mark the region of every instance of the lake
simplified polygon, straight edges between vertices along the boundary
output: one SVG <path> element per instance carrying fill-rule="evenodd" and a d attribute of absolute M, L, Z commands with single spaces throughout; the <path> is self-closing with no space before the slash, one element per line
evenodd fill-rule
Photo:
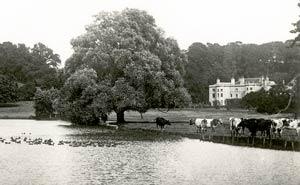
<path fill-rule="evenodd" d="M 13 143 L 7 144 L 0 142 L 0 184 L 41 184 L 50 185 L 57 184 L 61 185 L 88 184 L 129 184 L 140 185 L 154 184 L 175 185 L 212 184 L 216 185 L 233 184 L 299 184 L 300 180 L 300 152 L 281 151 L 243 147 L 225 145 L 184 138 L 174 139 L 161 139 L 164 133 L 160 133 L 160 139 L 150 138 L 155 135 L 144 135 L 148 139 L 138 138 L 143 136 L 133 137 L 110 130 L 100 129 L 89 127 L 72 127 L 69 123 L 61 121 L 8 120 L 2 119 L 0 123 L 0 137 L 8 141 L 13 137 L 21 137 L 22 144 Z M 72 142 L 85 142 L 90 141 L 103 143 L 100 147 L 95 145 L 82 147 L 68 146 L 71 144 L 57 145 L 60 140 Z M 34 138 L 51 139 L 55 142 L 54 146 L 45 144 L 35 145 L 30 145 L 24 142 L 24 138 L 33 140 Z M 128 135 L 133 134 L 129 131 Z"/>

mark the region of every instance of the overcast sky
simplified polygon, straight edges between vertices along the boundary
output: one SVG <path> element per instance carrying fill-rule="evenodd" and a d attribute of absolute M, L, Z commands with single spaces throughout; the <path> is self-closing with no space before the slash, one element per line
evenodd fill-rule
<path fill-rule="evenodd" d="M 31 48 L 34 43 L 41 42 L 43 43 L 60 55 L 63 61 L 67 59 L 73 52 L 70 44 L 70 40 L 85 32 L 84 27 L 92 22 L 92 16 L 101 11 L 120 11 L 127 7 L 145 10 L 155 18 L 157 25 L 163 29 L 168 37 L 172 37 L 177 40 L 181 49 L 186 49 L 194 42 L 227 44 L 228 42 L 241 41 L 244 43 L 254 43 L 259 44 L 272 41 L 285 41 L 296 36 L 288 32 L 293 28 L 292 23 L 298 20 L 300 13 L 300 8 L 297 7 L 298 0 L 0 0 L 0 42 L 9 41 L 16 43 L 24 43 Z"/>

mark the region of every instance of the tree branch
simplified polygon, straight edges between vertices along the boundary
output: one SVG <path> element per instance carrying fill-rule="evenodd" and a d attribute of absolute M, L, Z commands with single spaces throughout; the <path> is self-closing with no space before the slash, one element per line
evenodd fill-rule
<path fill-rule="evenodd" d="M 291 104 L 293 97 L 293 92 L 291 92 L 290 95 L 289 100 L 287 105 L 284 109 L 278 110 L 280 111 L 276 114 L 278 114 L 287 110 Z M 288 84 L 289 85 L 290 83 L 291 87 L 291 91 L 296 85 L 296 83 L 294 83 L 297 79 L 298 78 L 300 77 L 300 73 L 296 75 Z"/>
<path fill-rule="evenodd" d="M 158 108 L 157 110 L 163 113 L 169 113 L 167 112 L 171 109 L 168 107 L 169 108 L 165 111 L 161 110 Z"/>

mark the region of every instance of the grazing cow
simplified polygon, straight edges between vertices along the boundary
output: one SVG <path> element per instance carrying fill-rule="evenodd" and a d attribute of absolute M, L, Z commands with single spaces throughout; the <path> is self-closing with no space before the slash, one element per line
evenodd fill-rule
<path fill-rule="evenodd" d="M 207 119 L 205 120 L 207 121 L 206 128 L 209 128 L 210 127 L 212 132 L 214 132 L 216 127 L 223 125 L 223 121 L 220 119 Z"/>
<path fill-rule="evenodd" d="M 278 119 L 272 119 L 273 123 L 272 127 L 272 131 L 275 137 L 276 137 L 276 134 L 278 134 L 279 139 L 282 135 L 283 131 L 285 128 L 289 128 L 290 125 L 288 124 L 293 120 L 282 118 Z"/>
<path fill-rule="evenodd" d="M 239 133 L 239 131 L 241 127 L 239 124 L 240 124 L 242 120 L 243 119 L 239 118 L 230 117 L 229 120 L 231 135 L 232 136 L 237 136 Z M 244 128 L 246 127 L 243 127 L 243 135 L 244 133 Z"/>
<path fill-rule="evenodd" d="M 270 138 L 270 133 L 273 122 L 272 120 L 259 119 L 255 119 L 254 118 L 250 119 L 243 119 L 240 123 L 239 125 L 248 129 L 252 137 L 256 136 L 256 132 L 259 131 L 261 132 L 261 136 L 266 136 Z"/>
<path fill-rule="evenodd" d="M 158 116 L 155 120 L 157 128 L 160 128 L 161 130 L 165 128 L 163 127 L 166 125 L 171 125 L 170 121 L 165 119 L 166 118 L 159 117 Z"/>
<path fill-rule="evenodd" d="M 196 125 L 196 132 L 203 133 L 206 131 L 207 120 L 205 119 L 199 118 L 195 118 L 197 119 L 190 119 L 190 125 Z"/>
<path fill-rule="evenodd" d="M 293 121 L 289 123 L 289 127 L 286 127 L 290 129 L 295 129 L 296 131 L 297 136 L 299 136 L 300 134 L 300 119 L 297 119 L 293 120 Z"/>
<path fill-rule="evenodd" d="M 267 119 L 257 119 L 257 130 L 261 132 L 261 136 L 265 136 L 271 138 L 271 130 L 274 124 L 275 123 L 271 120 Z"/>
<path fill-rule="evenodd" d="M 257 128 L 257 120 L 255 119 L 242 119 L 242 120 L 239 125 L 240 126 L 242 126 L 248 129 L 251 134 L 251 136 L 256 136 Z"/>

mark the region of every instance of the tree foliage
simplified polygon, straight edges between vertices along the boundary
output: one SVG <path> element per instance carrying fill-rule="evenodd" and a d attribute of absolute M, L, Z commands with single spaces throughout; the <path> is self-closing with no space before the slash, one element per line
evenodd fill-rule
<path fill-rule="evenodd" d="M 59 88 L 61 85 L 59 71 L 58 67 L 61 62 L 58 55 L 53 52 L 50 48 L 41 43 L 35 44 L 33 48 L 29 48 L 23 44 L 14 44 L 10 42 L 3 42 L 0 46 L 0 75 L 4 75 L 21 84 L 17 95 L 20 100 L 31 100 L 35 91 L 35 88 L 38 87 L 45 89 L 49 89 L 53 87 Z M 29 86 L 30 90 L 24 88 Z"/>
<path fill-rule="evenodd" d="M 44 90 L 38 89 L 37 90 L 34 97 L 34 105 L 36 118 L 41 119 L 49 119 L 55 116 L 55 109 L 54 104 L 59 94 L 58 90 L 52 88 L 48 90 Z"/>
<path fill-rule="evenodd" d="M 278 110 L 284 109 L 288 103 L 290 95 L 289 93 L 283 85 L 278 85 L 274 86 L 268 91 L 263 90 L 263 89 L 257 92 L 252 92 L 248 94 L 242 98 L 242 105 L 246 108 L 252 108 L 256 109 L 257 112 L 264 113 L 272 114 L 277 113 L 280 111 Z M 293 102 L 292 106 L 289 108 L 291 109 L 295 106 L 295 102 Z"/>
<path fill-rule="evenodd" d="M 71 74 L 77 70 L 86 67 L 94 69 L 97 74 L 97 79 L 102 90 L 98 93 L 102 94 L 97 103 L 106 102 L 106 111 L 112 110 L 117 112 L 118 122 L 124 122 L 124 112 L 128 110 L 134 110 L 142 113 L 147 111 L 150 108 L 171 108 L 185 106 L 189 101 L 189 95 L 183 86 L 184 82 L 182 76 L 184 73 L 184 65 L 187 61 L 184 53 L 180 50 L 176 41 L 170 38 L 165 38 L 162 31 L 156 26 L 154 18 L 144 11 L 133 9 L 126 9 L 121 12 L 102 12 L 95 16 L 94 22 L 86 27 L 86 33 L 72 40 L 71 43 L 74 49 L 74 53 L 66 63 L 66 71 Z"/>
<path fill-rule="evenodd" d="M 17 99 L 17 83 L 15 82 L 10 78 L 6 76 L 2 75 L 0 75 L 0 103 L 15 102 Z"/>
<path fill-rule="evenodd" d="M 100 104 L 96 104 L 97 96 L 99 93 L 100 86 L 96 83 L 97 77 L 96 72 L 92 69 L 86 69 L 78 70 L 69 77 L 64 85 L 61 90 L 60 96 L 55 104 L 55 108 L 60 114 L 60 115 L 69 120 L 73 123 L 78 124 L 93 125 L 99 123 L 99 117 L 104 116 L 103 110 Z"/>
<path fill-rule="evenodd" d="M 296 22 L 291 24 L 294 26 L 294 29 L 290 31 L 291 33 L 298 34 L 294 39 L 289 42 L 291 42 L 291 46 L 299 46 L 300 36 L 300 20 L 299 20 Z M 300 3 L 298 3 L 298 7 L 300 7 Z"/>

